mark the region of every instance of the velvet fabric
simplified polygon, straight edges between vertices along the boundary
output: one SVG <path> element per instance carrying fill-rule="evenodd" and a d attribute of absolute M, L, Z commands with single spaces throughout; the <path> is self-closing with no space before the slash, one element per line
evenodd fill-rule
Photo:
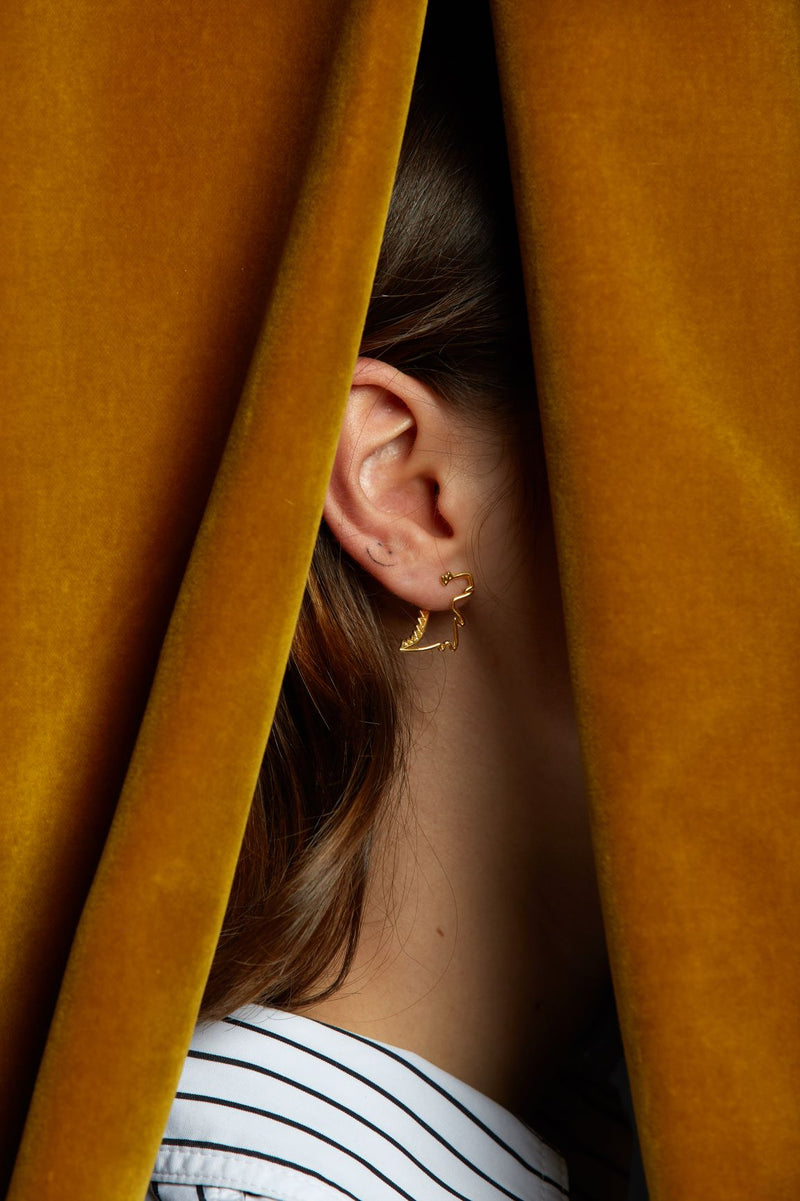
<path fill-rule="evenodd" d="M 2 564 L 3 731 L 0 1049 L 0 1145 L 11 1201 L 141 1201 L 195 1019 L 294 626 L 371 284 L 424 18 L 424 0 L 209 0 L 204 4 L 10 1 L 1 18 L 2 166 Z M 800 296 L 800 16 L 787 0 L 494 0 L 493 8 L 574 676 L 613 969 L 651 1196 L 656 1201 L 794 1200 L 800 1192 L 800 1004 L 797 715 L 800 686 L 800 423 L 797 410 Z"/>
<path fill-rule="evenodd" d="M 536 360 L 577 703 L 594 818 L 594 837 L 617 997 L 651 1197 L 656 1201 L 745 1198 L 788 1201 L 800 1195 L 800 769 L 797 733 L 800 704 L 800 339 L 800 91 L 797 6 L 783 1 L 627 2 L 496 0 L 497 34 L 530 294 Z"/>
<path fill-rule="evenodd" d="M 406 113 L 424 12 L 418 0 L 371 3 L 320 0 L 187 6 L 181 3 L 84 3 L 12 6 L 0 44 L 0 84 L 5 94 L 3 263 L 11 284 L 4 298 L 3 394 L 6 399 L 3 631 L 5 638 L 4 726 L 14 741 L 14 773 L 3 772 L 7 865 L 3 874 L 3 1095 L 11 1112 L 0 1121 L 7 1157 L 61 986 L 9 1196 L 141 1201 L 202 994 L 298 609 L 366 309 Z"/>

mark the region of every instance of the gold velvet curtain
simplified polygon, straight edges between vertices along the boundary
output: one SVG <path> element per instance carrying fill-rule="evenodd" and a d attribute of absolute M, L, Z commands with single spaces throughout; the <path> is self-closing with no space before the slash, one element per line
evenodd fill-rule
<path fill-rule="evenodd" d="M 2 500 L 2 995 L 0 999 L 0 1145 L 11 1201 L 141 1201 L 202 993 L 298 608 L 377 255 L 424 20 L 425 0 L 8 0 L 0 16 Z M 570 643 L 614 977 L 652 1201 L 795 1201 L 800 1192 L 800 765 L 796 737 L 800 683 L 800 13 L 792 0 L 496 0 L 491 4 L 517 202 Z"/>

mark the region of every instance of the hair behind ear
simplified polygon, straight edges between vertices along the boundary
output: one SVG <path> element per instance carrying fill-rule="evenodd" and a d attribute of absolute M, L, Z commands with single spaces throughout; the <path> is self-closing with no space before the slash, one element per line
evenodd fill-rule
<path fill-rule="evenodd" d="M 400 708 L 401 680 L 395 657 L 386 654 L 386 639 L 370 597 L 371 581 L 341 550 L 326 526 L 322 526 L 284 681 L 218 949 L 203 1001 L 203 1016 L 220 1017 L 255 999 L 264 1004 L 298 1007 L 331 994 L 344 979 L 356 947 L 372 840 L 379 810 L 399 777 L 405 744 Z"/>

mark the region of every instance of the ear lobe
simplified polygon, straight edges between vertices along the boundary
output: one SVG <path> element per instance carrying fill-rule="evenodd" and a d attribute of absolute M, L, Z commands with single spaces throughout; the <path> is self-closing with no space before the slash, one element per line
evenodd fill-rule
<path fill-rule="evenodd" d="M 389 591 L 410 604 L 435 610 L 447 606 L 438 577 L 453 561 L 453 543 L 458 540 L 452 524 L 442 512 L 442 494 L 452 457 L 452 429 L 443 401 L 430 389 L 381 361 L 360 358 L 356 367 L 325 506 L 326 521 L 346 552 Z"/>

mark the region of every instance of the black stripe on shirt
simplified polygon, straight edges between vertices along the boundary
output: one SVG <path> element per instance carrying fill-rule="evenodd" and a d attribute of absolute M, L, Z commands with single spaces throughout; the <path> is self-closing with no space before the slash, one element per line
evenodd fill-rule
<path fill-rule="evenodd" d="M 305 1175 L 312 1177 L 333 1188 L 353 1201 L 363 1201 L 345 1188 L 312 1169 L 303 1166 L 268 1154 L 243 1148 L 199 1140 L 164 1138 L 161 1145 L 192 1148 L 202 1150 L 215 1151 L 241 1155 L 257 1159 L 295 1170 Z"/>
<path fill-rule="evenodd" d="M 270 1077 L 306 1093 L 346 1114 L 386 1138 L 386 1134 L 362 1115 L 339 1102 L 303 1083 L 261 1065 L 221 1055 L 190 1049 L 187 1057 L 236 1066 Z M 470 1161 L 441 1135 L 408 1107 L 379 1086 L 335 1061 L 330 1061 L 336 1066 L 340 1067 L 376 1091 L 410 1117 L 453 1155 L 477 1175 L 513 1201 L 525 1201 L 521 1197 L 498 1183 Z M 531 1172 L 549 1183 L 553 1183 L 539 1171 L 532 1167 Z M 558 1186 L 565 1193 L 564 1189 Z"/>
<path fill-rule="evenodd" d="M 447 1100 L 530 1173 L 560 1191 L 564 1196 L 568 1196 L 568 1189 L 529 1162 L 447 1090 L 418 1067 L 391 1049 L 345 1029 L 318 1022 L 320 1026 L 335 1030 L 392 1059 L 421 1079 Z M 240 1027 L 290 1045 L 345 1072 L 390 1100 L 422 1125 L 468 1166 L 484 1175 L 401 1102 L 372 1081 L 341 1062 L 317 1050 L 277 1032 L 229 1016 L 222 1020 L 229 1024 Z"/>
<path fill-rule="evenodd" d="M 284 1115 L 243 1103 L 200 1094 L 177 1092 L 176 1098 L 215 1104 L 269 1118 L 290 1126 L 319 1139 L 356 1160 L 406 1197 L 408 1194 L 360 1155 L 318 1131 Z M 397 1140 L 367 1119 L 362 1119 L 363 1123 L 407 1157 L 416 1167 L 442 1188 L 460 1201 L 472 1201 L 472 1199 L 449 1185 L 421 1162 Z M 417 1201 L 414 1197 L 408 1201 Z"/>
<path fill-rule="evenodd" d="M 387 1046 L 376 1042 L 345 1028 L 334 1026 L 332 1028 L 340 1033 L 380 1052 L 389 1058 L 401 1064 L 427 1083 L 450 1102 L 523 1166 L 566 1194 L 567 1190 L 556 1181 L 539 1172 L 519 1153 L 452 1094 L 415 1064 L 407 1060 L 402 1054 Z M 537 1132 L 536 1137 L 542 1142 L 546 1142 Z M 550 1147 L 554 1155 L 559 1155 L 558 1151 Z M 318 1019 L 309 1019 L 323 1025 Z"/>

